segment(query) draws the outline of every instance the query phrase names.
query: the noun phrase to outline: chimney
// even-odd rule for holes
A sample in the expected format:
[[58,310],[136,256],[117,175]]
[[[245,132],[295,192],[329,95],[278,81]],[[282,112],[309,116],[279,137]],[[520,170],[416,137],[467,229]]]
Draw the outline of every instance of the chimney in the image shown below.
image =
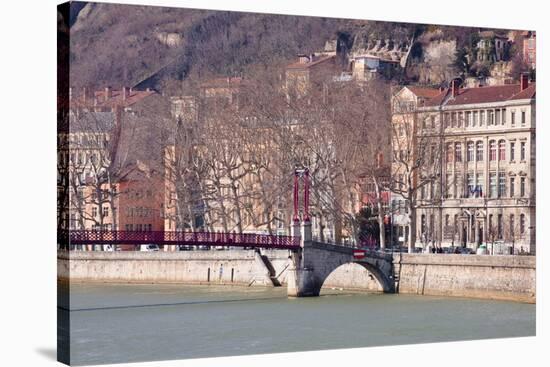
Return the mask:
[[454,79],[451,83],[452,96],[454,97],[458,96],[459,92],[459,85],[458,80]]
[[147,92],[150,92],[151,90],[148,86],[146,89]]
[[83,104],[87,104],[92,103],[94,95],[94,92],[87,87],[83,87],[82,90],[82,97]]
[[520,89],[521,91],[525,90],[528,86],[528,74],[526,73],[522,73],[520,77]]
[[112,97],[112,88],[109,86],[108,85],[105,89],[105,101],[106,101]]
[[310,61],[308,56],[304,54],[299,54],[298,56],[298,60],[300,64],[305,64],[309,62]]
[[383,163],[383,155],[382,153],[378,153],[377,156],[377,166],[378,168],[382,167]]
[[122,100],[125,101],[128,97],[129,93],[128,92],[128,88],[124,86],[122,88]]

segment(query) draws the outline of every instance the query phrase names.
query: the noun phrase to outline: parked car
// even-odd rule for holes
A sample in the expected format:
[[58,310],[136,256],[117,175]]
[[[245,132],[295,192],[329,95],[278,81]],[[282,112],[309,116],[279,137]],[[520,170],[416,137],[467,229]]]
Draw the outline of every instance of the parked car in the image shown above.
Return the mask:
[[144,245],[140,245],[139,251],[145,252],[158,251],[160,250],[158,245],[154,244],[142,244]]

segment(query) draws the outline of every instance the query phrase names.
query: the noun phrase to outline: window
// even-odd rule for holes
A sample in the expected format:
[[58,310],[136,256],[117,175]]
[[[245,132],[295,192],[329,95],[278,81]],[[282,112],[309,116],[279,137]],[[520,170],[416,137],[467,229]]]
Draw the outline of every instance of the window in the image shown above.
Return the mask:
[[493,124],[494,126],[494,111],[492,110],[487,110],[488,125],[492,126]]
[[464,116],[462,112],[458,112],[457,115],[457,127],[460,128],[462,127],[463,117],[464,119],[463,115]]
[[511,113],[511,126],[515,126],[515,110],[512,110]]
[[475,195],[476,190],[475,189],[474,175],[473,173],[469,173],[466,175],[467,187],[467,197],[474,197]]
[[447,174],[446,177],[446,198],[448,198],[452,197],[452,176],[451,174]]
[[454,217],[454,229],[455,235],[458,228],[458,214],[455,214]]
[[515,237],[515,218],[514,214],[510,214],[509,219],[509,231],[510,239],[512,239],[512,241]]
[[471,124],[471,111],[470,113],[469,111],[465,113],[465,127],[469,127]]
[[487,229],[489,229],[489,233],[494,235],[493,218],[493,214],[489,214],[488,224],[489,228]]
[[478,141],[476,144],[476,159],[478,162],[482,162],[483,160],[483,155],[484,151],[483,147],[483,143],[482,141]]
[[430,116],[430,128],[435,128],[435,116],[431,115],[433,116]]
[[520,234],[523,236],[525,233],[525,216],[524,214],[520,214]]
[[464,195],[463,190],[464,192],[464,183],[462,175],[457,174],[455,180],[454,185],[453,183],[454,197],[460,198],[458,197],[463,197]]
[[501,111],[500,109],[496,109],[495,112],[495,124],[498,125],[501,123],[500,120],[501,115]]
[[500,140],[498,144],[499,152],[499,161],[504,161],[505,159],[505,152],[506,144],[504,140]]
[[423,239],[423,236],[426,232],[426,218],[425,214],[422,214],[421,217],[421,239]]
[[425,119],[422,119],[422,129],[426,129],[427,125],[426,122],[427,118],[423,118]]
[[520,147],[520,159],[521,161],[525,161],[526,157],[526,144],[525,142],[521,142]]
[[510,142],[510,161],[515,161],[515,142]]
[[521,197],[525,197],[526,191],[526,186],[525,188],[526,182],[526,181],[525,177],[521,177],[520,180],[520,195]]
[[98,212],[97,207],[93,206],[95,207],[92,207],[92,217],[96,218],[95,217],[97,216]]
[[447,162],[452,162],[453,160],[453,145],[452,143],[448,143],[447,146],[447,153],[446,158]]
[[526,123],[526,112],[522,110],[521,113],[521,124],[523,127]]
[[449,113],[445,113],[444,115],[444,119],[445,127],[448,128],[450,127],[450,118]]
[[505,183],[506,185],[505,173],[503,172],[499,172],[498,177],[498,196],[500,197],[504,197],[506,194],[506,188]]
[[495,140],[491,140],[489,143],[489,152],[490,158],[489,156],[490,161],[495,161],[496,159],[496,142]]
[[503,216],[502,214],[498,214],[497,217],[497,237],[498,239],[502,239],[503,229]]
[[454,113],[451,113],[451,127],[456,127],[456,122],[457,118],[456,113],[452,112]]
[[472,126],[474,126],[474,128],[477,124],[478,117],[478,113],[479,112],[475,111],[473,112],[472,113]]
[[497,197],[497,178],[496,173],[493,172],[489,174],[489,196],[493,198]]
[[502,110],[502,115],[501,124],[504,125],[506,124],[506,110],[504,107]]
[[479,126],[483,126],[485,122],[485,113],[484,111],[480,111],[479,114],[480,119],[479,124]]
[[483,173],[478,173],[476,176],[476,197],[482,197],[483,195],[484,180],[484,176]]
[[462,162],[462,156],[461,147],[462,149],[461,143],[457,143],[459,142],[455,143],[455,161],[458,162]]
[[515,194],[515,177],[511,177],[510,180],[510,197],[513,198]]
[[474,161],[474,142],[468,142],[467,145],[467,161],[470,162]]
[[103,206],[102,209],[102,215],[103,217],[107,217],[109,212],[109,208],[107,206]]

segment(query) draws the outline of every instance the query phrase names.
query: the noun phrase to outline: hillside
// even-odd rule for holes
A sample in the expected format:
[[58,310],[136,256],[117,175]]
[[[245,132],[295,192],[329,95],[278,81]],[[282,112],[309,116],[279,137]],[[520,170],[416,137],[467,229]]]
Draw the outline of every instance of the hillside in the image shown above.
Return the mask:
[[[76,87],[90,85],[99,87],[108,84],[115,86],[119,85],[161,87],[167,80],[174,79],[180,80],[190,75],[235,75],[246,74],[247,69],[254,65],[267,65],[292,60],[296,54],[322,50],[327,42],[341,38],[350,50],[359,50],[384,47],[407,52],[413,39],[415,43],[410,56],[412,61],[407,77],[415,79],[427,72],[415,70],[415,65],[425,63],[424,53],[431,42],[450,40],[451,44],[442,44],[447,58],[452,58],[457,45],[466,43],[473,28],[430,26],[413,24],[325,18],[260,14],[112,4],[85,3],[73,3],[71,18],[71,85]],[[445,77],[455,72],[445,59],[444,71],[438,70]]]

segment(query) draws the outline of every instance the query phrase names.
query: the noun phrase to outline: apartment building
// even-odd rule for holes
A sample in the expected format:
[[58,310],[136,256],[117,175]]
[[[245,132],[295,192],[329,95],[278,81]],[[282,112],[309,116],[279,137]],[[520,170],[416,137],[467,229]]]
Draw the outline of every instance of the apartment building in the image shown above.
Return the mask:
[[416,216],[417,240],[416,246],[424,247],[431,242],[444,246],[459,245],[472,248],[485,244],[494,252],[535,252],[536,175],[535,166],[536,131],[536,85],[529,83],[527,75],[522,76],[519,84],[471,88],[460,88],[458,80],[453,81],[450,88],[443,90],[436,96],[427,100],[416,109],[419,135],[430,136],[439,141],[440,157],[437,173],[432,183],[418,192],[419,208]]

